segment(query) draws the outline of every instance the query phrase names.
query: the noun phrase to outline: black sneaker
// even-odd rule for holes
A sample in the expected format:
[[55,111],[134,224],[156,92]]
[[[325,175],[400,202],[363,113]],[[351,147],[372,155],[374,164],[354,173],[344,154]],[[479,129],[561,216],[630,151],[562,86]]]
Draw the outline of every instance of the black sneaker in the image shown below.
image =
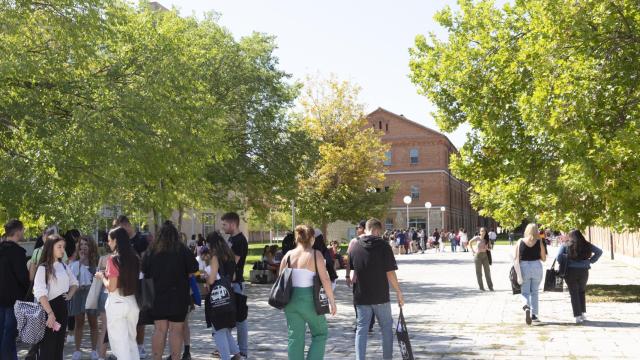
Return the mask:
[[533,314],[531,318],[532,322],[536,323],[540,323],[540,322],[539,318],[535,315],[534,316]]
[[192,360],[192,358],[190,354],[191,353],[183,353],[182,359],[180,360]]
[[523,309],[525,312],[525,320],[527,325],[531,325],[532,322],[531,313],[530,307],[527,305],[526,304],[523,308]]

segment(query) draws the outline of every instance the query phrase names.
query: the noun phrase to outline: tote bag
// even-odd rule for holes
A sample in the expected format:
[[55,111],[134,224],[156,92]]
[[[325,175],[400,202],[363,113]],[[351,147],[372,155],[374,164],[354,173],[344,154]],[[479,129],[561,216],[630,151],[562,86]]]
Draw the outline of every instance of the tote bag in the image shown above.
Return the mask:
[[314,257],[315,269],[316,273],[314,277],[313,286],[313,295],[315,308],[318,315],[322,315],[330,313],[329,299],[321,283],[318,271],[316,254],[314,249]]
[[93,310],[97,309],[100,295],[103,286],[102,281],[95,279],[92,283],[87,296],[85,305],[85,309],[89,310]]
[[292,284],[292,274],[293,272],[290,266],[290,260],[291,259],[287,258],[287,266],[278,276],[270,291],[268,302],[272,307],[279,309],[283,309],[289,302],[291,297],[293,285]]
[[408,332],[402,310],[401,306],[399,316],[396,328],[396,335],[402,357],[403,360],[414,360]]
[[547,269],[546,271],[544,285],[544,292],[563,292],[563,277],[559,276],[559,272],[555,269],[555,265],[556,261],[555,259],[551,267],[552,268]]
[[210,324],[217,330],[225,328],[232,328],[236,326],[236,314],[237,310],[234,290],[231,285],[231,282],[225,274],[222,263],[218,271],[221,277],[213,283],[209,292],[206,298],[205,307],[205,313],[207,324]]

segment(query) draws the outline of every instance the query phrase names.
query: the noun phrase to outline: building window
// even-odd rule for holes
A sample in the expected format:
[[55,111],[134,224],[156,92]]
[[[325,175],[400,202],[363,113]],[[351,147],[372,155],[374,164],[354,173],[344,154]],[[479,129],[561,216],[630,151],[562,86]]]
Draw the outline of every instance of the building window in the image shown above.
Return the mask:
[[424,217],[417,217],[415,218],[410,218],[409,225],[410,228],[418,229],[422,229],[426,228],[426,222]]
[[393,230],[394,226],[393,219],[389,218],[387,218],[385,222],[385,229],[388,230]]
[[415,200],[415,199],[419,199],[419,187],[415,185],[412,185],[411,188],[411,198]]
[[387,122],[385,125],[385,131],[388,132],[389,131],[389,127]]
[[379,121],[379,129],[382,130],[382,123],[383,122]]
[[384,165],[387,166],[388,166],[392,165],[392,151],[387,151],[385,152],[385,156]]
[[418,155],[418,149],[411,149],[410,152],[410,163],[413,164],[417,164],[419,160]]

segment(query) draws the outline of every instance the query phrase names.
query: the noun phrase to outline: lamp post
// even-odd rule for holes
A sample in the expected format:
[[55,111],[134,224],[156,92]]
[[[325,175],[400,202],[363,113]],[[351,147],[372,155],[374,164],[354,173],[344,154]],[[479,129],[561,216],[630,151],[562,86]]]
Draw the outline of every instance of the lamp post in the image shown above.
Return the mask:
[[425,207],[427,210],[427,230],[426,228],[427,233],[427,237],[431,236],[430,235],[430,209],[432,206],[433,205],[429,202],[427,202],[425,203]]
[[440,209],[441,211],[441,217],[442,223],[441,230],[444,230],[444,216],[446,208],[443,205]]
[[408,195],[403,198],[403,201],[406,205],[407,226],[407,230],[409,227],[409,205],[412,201],[412,200],[411,196],[408,196]]

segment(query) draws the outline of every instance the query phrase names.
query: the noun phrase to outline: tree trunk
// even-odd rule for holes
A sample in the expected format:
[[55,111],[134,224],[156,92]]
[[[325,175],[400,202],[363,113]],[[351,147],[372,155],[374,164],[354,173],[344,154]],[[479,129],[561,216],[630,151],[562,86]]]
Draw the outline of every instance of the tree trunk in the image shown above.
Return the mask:
[[329,242],[327,230],[328,229],[328,225],[327,223],[323,223],[321,226],[321,230],[325,241],[325,244],[328,244]]
[[178,224],[177,228],[179,233],[183,232],[182,231],[182,227],[184,210],[184,206],[180,204],[178,208]]
[[153,214],[154,232],[154,234],[158,235],[157,234],[159,229],[158,226],[158,213],[156,209],[155,208],[152,210]]

